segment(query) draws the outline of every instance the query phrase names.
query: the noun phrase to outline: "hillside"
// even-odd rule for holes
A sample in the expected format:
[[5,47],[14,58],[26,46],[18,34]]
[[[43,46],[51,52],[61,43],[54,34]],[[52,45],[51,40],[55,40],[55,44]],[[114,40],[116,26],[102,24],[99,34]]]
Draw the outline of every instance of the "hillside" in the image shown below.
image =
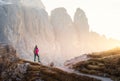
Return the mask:
[[95,52],[91,54],[89,54],[86,56],[90,58],[90,59],[86,61],[80,61],[72,65],[72,68],[76,70],[77,71],[89,74],[102,76],[106,77],[110,77],[111,78],[115,81],[120,81],[120,48],[116,48],[111,50],[100,52]]
[[81,76],[74,73],[70,73],[66,72],[54,67],[46,66],[41,64],[28,61],[21,59],[18,58],[16,52],[16,51],[12,46],[4,44],[0,44],[0,76],[1,74],[0,79],[0,81],[101,81],[99,80],[95,80],[97,79],[87,77],[85,76]]

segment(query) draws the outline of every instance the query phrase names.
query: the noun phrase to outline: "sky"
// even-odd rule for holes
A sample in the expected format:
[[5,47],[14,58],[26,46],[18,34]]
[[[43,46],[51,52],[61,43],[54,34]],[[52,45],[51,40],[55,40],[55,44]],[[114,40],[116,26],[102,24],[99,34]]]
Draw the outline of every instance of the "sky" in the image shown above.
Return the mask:
[[120,40],[120,29],[119,31],[120,27],[120,0],[42,0],[42,1],[46,8],[46,10],[50,15],[50,12],[54,9],[59,7],[63,7],[66,8],[66,9],[68,13],[71,17],[73,20],[74,14],[77,8],[81,8],[85,12],[88,19],[88,22],[90,27],[90,31],[94,31],[102,35],[104,35],[108,37],[109,38],[114,38]]

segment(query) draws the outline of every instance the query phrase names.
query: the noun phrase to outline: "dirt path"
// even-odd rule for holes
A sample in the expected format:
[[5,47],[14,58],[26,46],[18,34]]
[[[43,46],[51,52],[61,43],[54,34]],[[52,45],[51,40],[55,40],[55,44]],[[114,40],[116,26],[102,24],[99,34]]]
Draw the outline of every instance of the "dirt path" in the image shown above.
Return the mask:
[[75,74],[86,76],[98,79],[102,81],[114,81],[109,78],[103,77],[92,75],[86,74],[75,72],[72,73],[77,73]]
[[114,81],[109,78],[103,77],[92,75],[81,73],[78,72],[71,69],[69,69],[66,67],[56,67],[62,70],[66,71],[70,73],[74,73],[79,75],[91,77],[97,79],[98,79],[102,81]]

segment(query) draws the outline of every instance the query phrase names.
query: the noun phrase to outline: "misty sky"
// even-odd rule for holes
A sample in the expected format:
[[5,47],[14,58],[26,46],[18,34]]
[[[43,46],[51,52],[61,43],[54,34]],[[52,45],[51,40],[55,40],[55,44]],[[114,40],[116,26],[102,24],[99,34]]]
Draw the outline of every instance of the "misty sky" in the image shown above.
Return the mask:
[[88,18],[88,20],[90,27],[90,31],[95,31],[102,35],[104,34],[108,37],[117,38],[115,39],[120,39],[120,29],[119,31],[120,27],[120,0],[42,0],[43,4],[45,5],[46,9],[50,15],[50,11],[58,7],[64,7],[66,8],[68,12],[72,17],[72,19],[75,12],[76,8],[78,8],[78,7],[84,10]]

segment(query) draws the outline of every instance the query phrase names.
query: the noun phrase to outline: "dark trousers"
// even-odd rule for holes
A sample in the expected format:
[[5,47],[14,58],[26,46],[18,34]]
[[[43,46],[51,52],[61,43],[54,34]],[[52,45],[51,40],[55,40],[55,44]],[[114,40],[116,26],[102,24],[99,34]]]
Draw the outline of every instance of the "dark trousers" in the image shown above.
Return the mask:
[[38,54],[34,54],[34,61],[36,61],[36,55],[38,58],[38,62],[40,62],[40,59]]

